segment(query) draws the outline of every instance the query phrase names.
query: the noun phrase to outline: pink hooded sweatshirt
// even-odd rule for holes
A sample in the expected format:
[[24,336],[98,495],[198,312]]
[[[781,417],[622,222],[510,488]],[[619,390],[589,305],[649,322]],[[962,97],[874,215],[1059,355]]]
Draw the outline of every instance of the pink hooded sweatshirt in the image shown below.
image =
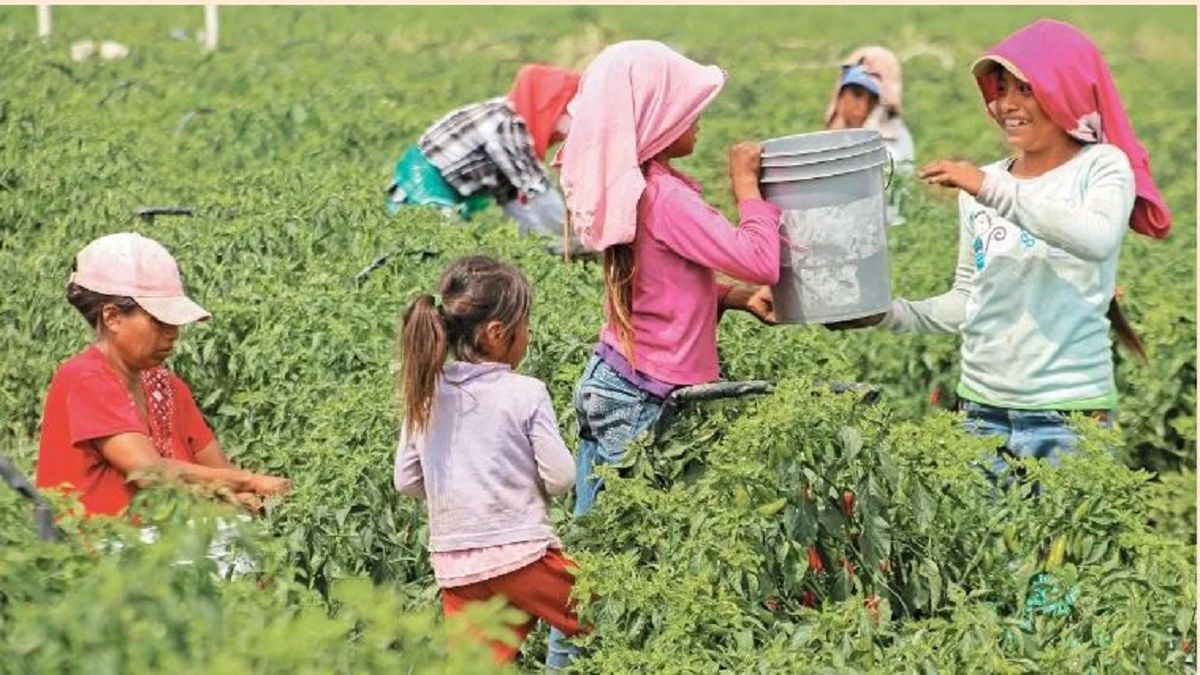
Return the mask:
[[[719,298],[725,289],[716,284],[715,270],[751,283],[774,284],[779,277],[779,208],[761,199],[739,202],[740,226],[736,228],[719,212],[704,201],[697,183],[653,158],[687,131],[724,85],[724,74],[716,66],[703,66],[654,41],[628,41],[609,46],[587,67],[571,105],[572,129],[559,154],[562,182],[571,219],[583,243],[597,250],[628,242],[633,248],[635,264],[633,287],[634,369],[666,384],[687,385],[715,380],[718,375],[716,336]],[[621,343],[613,321],[607,322],[600,339],[620,352]]]
[[1088,143],[1102,142],[1117,146],[1126,154],[1133,169],[1137,195],[1129,226],[1136,232],[1156,238],[1165,238],[1171,226],[1171,215],[1152,177],[1148,153],[1138,140],[1123,106],[1108,66],[1096,45],[1082,32],[1070,24],[1053,20],[1039,20],[1017,31],[987,51],[972,67],[991,116],[998,119],[995,102],[998,96],[998,81],[993,66],[998,63],[1018,78],[1030,84],[1037,102],[1056,125],[1081,142]]

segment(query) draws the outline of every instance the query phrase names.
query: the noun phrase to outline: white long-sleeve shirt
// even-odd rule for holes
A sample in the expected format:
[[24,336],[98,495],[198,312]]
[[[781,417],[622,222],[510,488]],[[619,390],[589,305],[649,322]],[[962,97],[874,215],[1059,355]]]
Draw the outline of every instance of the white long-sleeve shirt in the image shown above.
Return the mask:
[[958,393],[965,398],[994,406],[1022,409],[1086,409],[1115,407],[1116,397],[1107,307],[1113,295],[1119,252],[1135,199],[1134,177],[1126,155],[1116,146],[1096,144],[1083,147],[1074,158],[1037,178],[1023,179],[1012,176],[1008,159],[983,167],[985,178],[977,199],[960,192],[959,254],[953,286],[947,293],[921,301],[895,300],[882,326],[898,331],[962,334],[962,373]]

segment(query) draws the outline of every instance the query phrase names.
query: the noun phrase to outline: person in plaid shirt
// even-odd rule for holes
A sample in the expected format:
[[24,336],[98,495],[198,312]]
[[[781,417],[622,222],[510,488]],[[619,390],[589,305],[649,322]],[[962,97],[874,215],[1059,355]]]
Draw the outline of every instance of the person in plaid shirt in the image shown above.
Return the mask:
[[564,203],[542,163],[550,146],[563,139],[570,122],[566,109],[578,86],[579,73],[566,69],[536,64],[521,68],[508,95],[463,106],[438,119],[404,154],[397,165],[395,178],[388,191],[388,207],[393,213],[402,205],[433,205],[454,211],[466,219],[493,199],[519,224],[522,234],[533,231],[550,235],[560,234],[566,216]]

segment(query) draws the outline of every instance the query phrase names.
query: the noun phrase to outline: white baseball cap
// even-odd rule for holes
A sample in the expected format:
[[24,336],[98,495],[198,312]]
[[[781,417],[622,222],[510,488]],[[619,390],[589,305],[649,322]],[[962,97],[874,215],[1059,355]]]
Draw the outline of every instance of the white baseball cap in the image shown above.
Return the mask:
[[76,255],[76,268],[69,280],[86,289],[103,294],[130,297],[143,309],[161,322],[172,325],[183,325],[211,318],[210,313],[186,295],[175,259],[160,243],[136,233],[127,232],[108,235],[92,241]]

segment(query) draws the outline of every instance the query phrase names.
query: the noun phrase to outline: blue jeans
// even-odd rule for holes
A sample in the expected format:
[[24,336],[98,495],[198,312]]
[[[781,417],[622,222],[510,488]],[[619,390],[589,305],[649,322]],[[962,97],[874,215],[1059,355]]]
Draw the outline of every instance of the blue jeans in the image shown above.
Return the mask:
[[[1006,456],[1021,458],[1032,457],[1045,460],[1053,466],[1058,466],[1061,456],[1075,452],[1078,446],[1078,437],[1067,425],[1070,413],[1056,410],[1021,410],[995,407],[970,401],[963,401],[960,408],[966,413],[965,430],[979,436],[995,437],[1003,443],[999,451],[985,467],[993,478],[999,476],[1007,466]],[[1112,427],[1114,415],[1110,409],[1088,413],[1106,428]]]
[[593,475],[595,467],[606,464],[619,464],[624,460],[627,445],[650,429],[660,416],[665,400],[642,390],[624,378],[598,356],[593,354],[576,389],[574,400],[580,436],[576,460],[576,499],[573,513],[576,517],[585,514],[593,507],[603,481]]
[[[606,464],[619,464],[624,460],[627,445],[650,429],[660,416],[665,400],[642,390],[624,378],[598,356],[592,355],[576,388],[574,400],[579,430],[579,444],[576,456],[576,474],[574,516],[583,515],[591,509],[604,483],[594,475],[595,467]],[[565,643],[565,636],[556,629],[551,629],[546,664],[547,669],[565,668],[578,653],[576,648]]]

